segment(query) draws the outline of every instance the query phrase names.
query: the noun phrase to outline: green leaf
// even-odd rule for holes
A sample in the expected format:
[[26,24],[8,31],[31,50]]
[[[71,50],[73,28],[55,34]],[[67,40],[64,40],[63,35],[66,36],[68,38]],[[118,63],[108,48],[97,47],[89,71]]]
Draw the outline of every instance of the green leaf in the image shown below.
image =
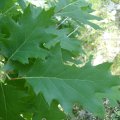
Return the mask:
[[[99,29],[101,28],[97,25],[96,25],[89,20],[102,20],[101,18],[93,15],[89,13],[90,11],[90,5],[86,2],[82,0],[77,0],[70,2],[72,1],[66,0],[63,2],[63,0],[60,0],[57,4],[58,7],[59,5],[59,10],[57,10],[56,15],[57,16],[67,17],[70,18],[75,21],[80,25],[82,24],[80,23],[89,25],[95,29]],[[92,9],[91,12],[93,12]],[[89,12],[88,10],[89,8]]]
[[25,111],[25,107],[23,102],[22,99],[23,98],[26,96],[24,92],[15,87],[11,85],[6,85],[2,83],[0,83],[0,120],[10,120],[8,119],[15,120],[25,120],[19,115],[21,114],[24,109]]
[[35,107],[35,111],[33,116],[33,120],[42,120],[42,118],[49,120],[62,120],[66,117],[64,113],[64,112],[61,111],[58,107],[58,102],[57,101],[53,101],[50,106],[48,104],[45,100],[43,96],[40,94],[38,94],[38,95],[34,101]]
[[4,12],[6,12],[14,7],[15,7],[15,0],[0,0],[0,12],[6,13]]
[[45,43],[44,46],[49,49],[53,47],[57,44],[60,43],[61,48],[66,50],[74,54],[75,55],[79,55],[82,50],[81,51],[81,47],[80,40],[78,40],[75,38],[69,38],[67,35],[68,33],[66,29],[56,30],[56,29],[52,27],[47,29],[46,28],[46,32],[49,34],[53,34],[53,32],[56,37],[52,40],[48,42]]
[[57,2],[56,5],[56,11],[60,11],[64,9],[65,8],[69,7],[70,6],[75,6],[79,7],[77,6],[81,7],[85,7],[89,5],[85,0],[59,0],[58,4]]
[[[46,34],[44,30],[44,28],[51,24],[50,19],[52,18],[50,18],[53,14],[53,9],[51,9],[48,11],[41,11],[38,9],[36,10],[39,10],[35,16],[34,12],[35,12],[34,8],[29,6],[25,11],[23,15],[17,23],[11,19],[7,17],[3,17],[0,21],[1,30],[2,34],[4,34],[5,37],[1,38],[0,39],[2,46],[2,54],[9,59],[8,60],[8,61],[12,60],[16,60],[21,62],[24,63],[29,63],[28,59],[31,58],[37,58],[46,59],[44,58],[48,55],[48,51],[45,49],[43,47],[44,42],[45,42],[52,38],[52,35]],[[46,18],[44,21],[44,17]]]
[[[1,55],[5,57],[5,67],[7,68],[2,71],[8,78],[12,80],[19,79],[25,79],[30,91],[29,97],[27,96],[29,92],[26,93],[26,90],[23,83],[22,86],[17,80],[14,84],[13,81],[3,83],[0,83],[0,93],[1,97],[0,102],[0,119],[5,120],[11,119],[14,120],[23,120],[27,118],[36,120],[40,119],[45,118],[52,120],[60,120],[65,117],[64,113],[58,109],[58,101],[67,113],[72,110],[72,105],[78,101],[85,109],[89,110],[97,115],[103,115],[104,110],[102,103],[102,98],[105,97],[109,98],[112,102],[112,104],[115,104],[117,99],[117,95],[119,92],[118,88],[113,89],[113,87],[119,86],[120,82],[120,78],[117,76],[112,76],[109,69],[112,64],[106,63],[96,66],[92,66],[89,62],[81,68],[75,66],[71,64],[67,65],[63,60],[68,61],[68,60],[72,61],[75,54],[77,57],[81,51],[80,43],[77,39],[75,35],[69,36],[70,33],[66,31],[71,31],[77,25],[83,25],[87,24],[95,28],[99,28],[90,20],[100,20],[100,18],[95,16],[89,13],[93,12],[89,4],[82,0],[60,0],[57,2],[50,1],[51,4],[56,3],[50,8],[43,9],[30,5],[26,8],[24,2],[18,1],[20,5],[16,6],[16,0],[8,1],[4,1],[0,1],[0,51]],[[69,26],[73,28],[71,28],[67,30],[63,27],[58,27],[60,21],[56,17],[64,18],[68,18],[66,22],[73,23]],[[14,9],[14,4],[16,7]],[[113,92],[116,91],[116,94]]]
[[30,71],[25,78],[26,78],[28,83],[32,86],[36,94],[40,92],[42,92],[46,100],[49,104],[55,99],[58,100],[65,110],[70,111],[73,104],[73,103],[78,102],[85,108],[98,115],[104,114],[103,113],[102,98],[99,98],[95,95],[98,93],[104,93],[104,95],[106,95],[108,90],[113,86],[118,85],[119,81],[119,78],[115,76],[112,76],[109,70],[111,64],[106,63],[101,65],[96,66],[92,66],[89,64],[86,65],[82,68],[78,68],[74,66],[68,66],[63,64],[62,61],[61,57],[61,53],[58,46],[56,47],[57,48],[52,50],[52,55],[45,61],[41,61],[38,59],[33,66]]

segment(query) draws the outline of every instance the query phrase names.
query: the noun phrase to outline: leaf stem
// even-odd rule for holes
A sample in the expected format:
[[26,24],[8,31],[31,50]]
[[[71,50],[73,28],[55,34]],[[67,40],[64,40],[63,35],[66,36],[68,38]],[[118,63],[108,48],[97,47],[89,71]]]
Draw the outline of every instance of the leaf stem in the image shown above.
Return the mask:
[[57,24],[57,28],[63,24],[68,18],[67,16],[58,26]]
[[80,26],[77,26],[71,33],[66,36],[69,37],[78,30]]

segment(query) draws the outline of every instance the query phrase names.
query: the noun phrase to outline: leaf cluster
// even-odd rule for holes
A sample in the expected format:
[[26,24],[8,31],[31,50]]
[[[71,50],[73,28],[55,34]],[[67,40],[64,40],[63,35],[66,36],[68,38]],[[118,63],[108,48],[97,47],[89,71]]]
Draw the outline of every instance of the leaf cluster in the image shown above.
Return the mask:
[[[110,94],[113,86],[118,86],[119,82],[119,76],[112,76],[109,69],[112,64],[106,63],[96,66],[92,66],[89,61],[85,66],[81,67],[77,67],[75,63],[75,58],[79,56],[83,52],[81,44],[74,33],[83,26],[88,25],[96,29],[99,28],[96,24],[92,23],[91,20],[98,20],[102,19],[91,14],[92,10],[89,4],[82,0],[60,0],[56,2],[49,1],[47,3],[49,7],[45,8],[37,7],[33,5],[20,0],[1,0],[0,3],[0,53],[4,58],[6,60],[2,61],[5,65],[0,69],[4,75],[4,80],[2,76],[0,83],[0,93],[1,97],[0,102],[0,119],[3,120],[32,120],[39,120],[43,119],[52,120],[61,120],[66,119],[66,114],[71,112],[73,103],[79,103],[86,109],[91,111],[96,115],[103,116],[104,111],[102,103],[102,98],[107,97],[114,102],[111,103],[115,104],[116,100],[119,96],[116,94]],[[48,3],[50,2],[50,6]]]

